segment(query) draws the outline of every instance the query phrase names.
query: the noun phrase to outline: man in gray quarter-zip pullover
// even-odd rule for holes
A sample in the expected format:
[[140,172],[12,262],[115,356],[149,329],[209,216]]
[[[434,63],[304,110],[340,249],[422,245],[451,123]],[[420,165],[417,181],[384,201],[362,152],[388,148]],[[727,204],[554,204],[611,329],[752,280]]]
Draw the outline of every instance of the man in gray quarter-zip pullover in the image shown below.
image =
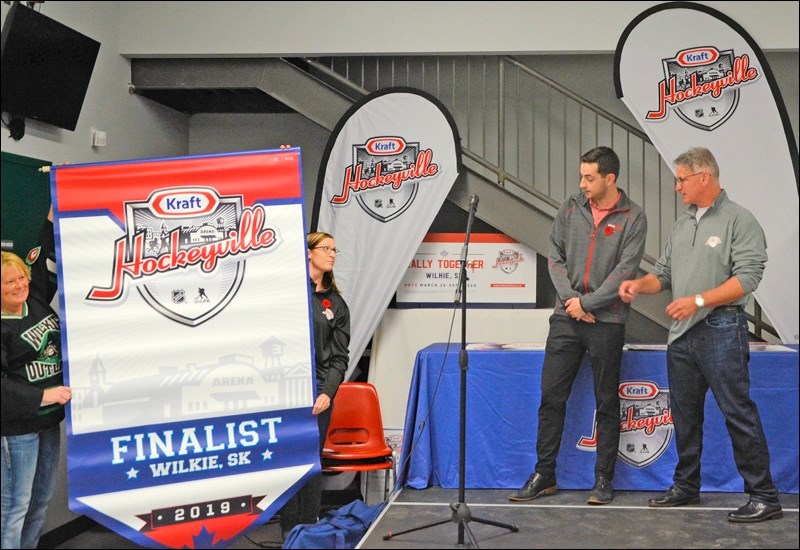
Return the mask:
[[649,501],[650,507],[671,507],[698,502],[701,485],[701,459],[705,397],[710,388],[724,416],[733,448],[734,459],[749,497],[748,503],[727,515],[730,522],[751,523],[782,517],[782,509],[771,477],[768,447],[757,407],[750,396],[748,324],[743,307],[761,280],[767,258],[764,232],[755,217],[746,209],[730,200],[720,185],[718,164],[710,150],[698,147],[688,150],[675,160],[676,169],[675,188],[689,209],[676,220],[664,251],[650,275],[620,284],[619,295],[629,303],[639,294],[653,294],[672,288],[672,299],[665,311],[673,319],[668,340],[667,361],[670,400],[678,457],[672,485],[663,496]]

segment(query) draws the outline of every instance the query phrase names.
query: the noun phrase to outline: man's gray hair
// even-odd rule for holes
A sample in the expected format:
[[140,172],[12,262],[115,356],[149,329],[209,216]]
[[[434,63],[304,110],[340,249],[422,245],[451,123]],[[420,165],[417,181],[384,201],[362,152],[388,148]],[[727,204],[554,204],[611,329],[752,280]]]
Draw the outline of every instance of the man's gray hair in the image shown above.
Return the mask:
[[688,150],[680,155],[673,161],[675,165],[685,166],[692,171],[702,169],[708,172],[715,178],[719,179],[719,166],[713,154],[707,148],[701,147],[696,147]]

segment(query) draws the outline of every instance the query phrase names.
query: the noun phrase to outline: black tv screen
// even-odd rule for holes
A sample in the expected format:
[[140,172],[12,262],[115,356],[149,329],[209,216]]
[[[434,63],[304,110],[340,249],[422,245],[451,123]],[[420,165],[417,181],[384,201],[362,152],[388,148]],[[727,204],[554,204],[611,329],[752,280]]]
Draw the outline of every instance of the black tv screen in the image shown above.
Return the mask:
[[99,50],[100,43],[18,2],[13,3],[2,29],[2,111],[13,117],[21,116],[50,124],[71,131],[75,130]]

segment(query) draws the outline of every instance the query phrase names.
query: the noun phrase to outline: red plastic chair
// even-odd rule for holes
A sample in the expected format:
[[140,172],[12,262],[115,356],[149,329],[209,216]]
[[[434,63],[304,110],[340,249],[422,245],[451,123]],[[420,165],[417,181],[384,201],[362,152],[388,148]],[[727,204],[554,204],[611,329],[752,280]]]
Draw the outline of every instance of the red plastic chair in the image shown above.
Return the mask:
[[329,428],[322,454],[322,470],[329,473],[352,472],[364,472],[380,470],[387,470],[384,489],[384,501],[390,488],[388,470],[391,470],[393,483],[396,478],[395,466],[391,448],[386,444],[378,395],[373,384],[358,382],[344,382],[340,386],[336,395]]

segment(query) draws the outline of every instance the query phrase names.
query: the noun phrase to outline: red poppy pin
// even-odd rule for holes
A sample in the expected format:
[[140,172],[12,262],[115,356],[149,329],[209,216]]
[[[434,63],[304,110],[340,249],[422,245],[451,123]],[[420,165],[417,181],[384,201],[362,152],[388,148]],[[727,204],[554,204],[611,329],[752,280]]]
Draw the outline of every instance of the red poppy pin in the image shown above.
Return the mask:
[[607,225],[604,229],[604,231],[605,235],[609,236],[613,234],[614,232],[614,227],[611,225]]
[[328,320],[333,320],[334,316],[334,314],[330,308],[332,304],[330,300],[326,298],[322,300],[321,305],[322,305],[324,309],[323,313]]

